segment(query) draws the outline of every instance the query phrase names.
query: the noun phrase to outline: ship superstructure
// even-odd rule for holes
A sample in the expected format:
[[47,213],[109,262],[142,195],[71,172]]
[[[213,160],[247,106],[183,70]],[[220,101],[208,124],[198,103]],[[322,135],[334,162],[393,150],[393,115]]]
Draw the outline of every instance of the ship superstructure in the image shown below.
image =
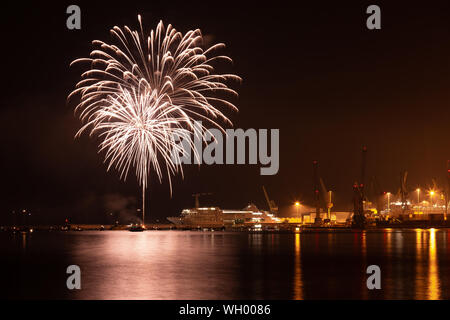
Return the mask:
[[182,225],[188,227],[217,228],[218,227],[237,227],[242,226],[257,227],[266,224],[278,223],[281,220],[269,212],[259,210],[254,204],[250,204],[241,210],[222,209],[218,207],[203,207],[187,209],[183,209],[180,216],[176,217],[167,217],[168,220],[177,225]]

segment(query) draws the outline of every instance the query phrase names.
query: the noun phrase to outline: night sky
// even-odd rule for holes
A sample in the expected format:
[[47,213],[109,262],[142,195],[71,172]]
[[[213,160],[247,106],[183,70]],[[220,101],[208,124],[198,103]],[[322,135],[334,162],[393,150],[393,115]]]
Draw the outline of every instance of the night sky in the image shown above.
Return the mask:
[[[359,177],[362,145],[368,146],[367,177],[376,176],[383,190],[396,193],[399,187],[400,171],[409,170],[409,188],[430,186],[432,177],[444,186],[447,160],[450,156],[449,122],[450,116],[450,7],[444,0],[417,4],[411,1],[380,2],[368,1],[302,1],[294,5],[273,1],[273,7],[261,2],[246,5],[242,2],[152,1],[137,2],[131,0],[118,2],[61,2],[57,4],[23,4],[18,1],[2,15],[2,56],[1,141],[2,195],[0,205],[0,221],[8,221],[12,210],[28,209],[39,222],[61,222],[67,215],[75,222],[91,222],[108,223],[108,212],[133,212],[140,201],[140,189],[133,174],[123,183],[115,169],[107,173],[102,155],[97,154],[98,141],[85,135],[78,139],[73,138],[81,123],[73,114],[74,103],[65,100],[78,81],[83,68],[68,66],[73,59],[89,56],[94,38],[110,43],[109,29],[115,25],[138,28],[137,14],[142,14],[146,29],[155,28],[160,19],[182,32],[198,28],[216,42],[223,42],[228,46],[223,52],[235,61],[225,69],[244,78],[242,84],[232,84],[241,96],[233,101],[240,110],[237,114],[228,113],[237,128],[280,128],[280,170],[276,176],[259,176],[259,165],[185,167],[185,178],[174,177],[174,192],[171,199],[167,182],[161,185],[153,175],[148,193],[148,222],[179,214],[182,208],[193,206],[192,192],[212,192],[212,196],[200,199],[203,204],[239,209],[251,202],[266,210],[262,184],[280,207],[290,207],[296,199],[307,205],[313,204],[312,161],[319,160],[320,174],[327,187],[335,192],[337,210],[351,210],[352,184]],[[382,30],[371,31],[366,28],[366,7],[376,3],[382,8]],[[67,30],[65,9],[71,4],[79,4],[82,14],[82,30]]]

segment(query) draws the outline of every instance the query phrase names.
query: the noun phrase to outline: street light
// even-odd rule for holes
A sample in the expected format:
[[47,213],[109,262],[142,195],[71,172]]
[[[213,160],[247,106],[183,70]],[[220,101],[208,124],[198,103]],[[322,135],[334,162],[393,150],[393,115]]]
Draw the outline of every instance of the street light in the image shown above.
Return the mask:
[[417,199],[418,206],[420,203],[420,190],[421,192],[420,188],[418,188],[416,189],[418,198],[417,197],[418,201]]
[[388,201],[388,213],[390,213],[390,199],[391,193],[389,192],[387,193]]
[[432,189],[429,193],[430,197],[430,203],[432,207],[433,205],[433,200],[435,193],[434,189],[433,191]]
[[297,211],[297,216],[298,214],[298,210],[300,206],[300,202],[296,201],[298,202],[295,202],[295,206]]
[[296,209],[297,218],[298,216],[299,218],[299,214],[298,211],[300,206],[300,202],[298,201],[296,201],[294,205],[295,205]]

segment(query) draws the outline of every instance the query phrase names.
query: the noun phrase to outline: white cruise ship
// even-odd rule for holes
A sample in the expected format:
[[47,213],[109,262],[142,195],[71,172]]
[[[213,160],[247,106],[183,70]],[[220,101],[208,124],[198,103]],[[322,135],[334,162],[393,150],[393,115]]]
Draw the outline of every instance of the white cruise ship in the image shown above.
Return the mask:
[[183,225],[187,227],[199,227],[212,228],[232,226],[257,226],[262,224],[277,223],[281,220],[268,212],[259,210],[254,204],[250,204],[242,210],[229,210],[216,207],[201,207],[182,210],[181,215],[177,217],[168,217],[167,219],[171,222],[177,225]]

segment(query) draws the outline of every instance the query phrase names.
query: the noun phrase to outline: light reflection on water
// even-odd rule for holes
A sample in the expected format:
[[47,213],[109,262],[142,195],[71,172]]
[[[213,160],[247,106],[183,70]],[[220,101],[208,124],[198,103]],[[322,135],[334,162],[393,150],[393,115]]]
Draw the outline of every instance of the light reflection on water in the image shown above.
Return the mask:
[[[436,233],[436,229],[422,230],[424,229],[416,229],[416,280],[415,278],[416,286],[416,290],[415,299],[429,299],[433,300],[442,299],[441,292],[440,277],[439,272],[437,252]],[[445,244],[445,240],[444,242],[441,244]]]
[[302,300],[303,298],[303,291],[302,293],[303,287],[302,279],[301,266],[301,255],[300,238],[300,234],[296,232],[295,237],[295,262],[294,283],[294,300]]
[[[406,230],[384,229],[386,230],[340,233],[316,233],[274,234],[217,232],[151,231],[136,233],[118,231],[51,233],[35,233],[31,236],[18,236],[12,237],[1,234],[0,246],[3,262],[9,272],[17,273],[7,283],[11,290],[2,292],[11,298],[127,299],[400,299],[449,299],[449,278],[450,266],[448,230],[424,229]],[[82,272],[82,290],[70,292],[65,288],[64,268],[71,264],[80,265]],[[372,264],[380,265],[382,276],[382,290],[368,290],[366,286],[366,267]],[[41,274],[41,282],[36,281],[36,274],[29,275],[29,269]],[[55,273],[62,276],[52,278]]]
[[416,267],[416,276],[415,280],[416,292],[415,298],[417,299],[421,299],[423,297],[425,289],[425,284],[423,272],[424,267],[422,262],[423,260],[423,250],[422,235],[422,231],[421,229],[417,229],[415,230],[416,234],[416,259],[415,263]]
[[101,241],[94,245],[88,239],[77,246],[76,252],[80,266],[85,266],[84,276],[85,292],[79,291],[79,298],[96,299],[163,299],[172,299],[189,295],[201,298],[213,293],[219,298],[221,293],[228,295],[231,288],[227,285],[234,282],[232,270],[224,270],[219,257],[229,257],[232,246],[224,245],[222,236],[211,233],[190,233],[154,232],[134,233],[120,232],[111,236],[101,237]]
[[440,294],[440,283],[439,279],[438,268],[436,242],[436,229],[430,229],[429,240],[429,268],[428,280],[429,278],[428,287],[428,299],[433,300],[441,299]]

